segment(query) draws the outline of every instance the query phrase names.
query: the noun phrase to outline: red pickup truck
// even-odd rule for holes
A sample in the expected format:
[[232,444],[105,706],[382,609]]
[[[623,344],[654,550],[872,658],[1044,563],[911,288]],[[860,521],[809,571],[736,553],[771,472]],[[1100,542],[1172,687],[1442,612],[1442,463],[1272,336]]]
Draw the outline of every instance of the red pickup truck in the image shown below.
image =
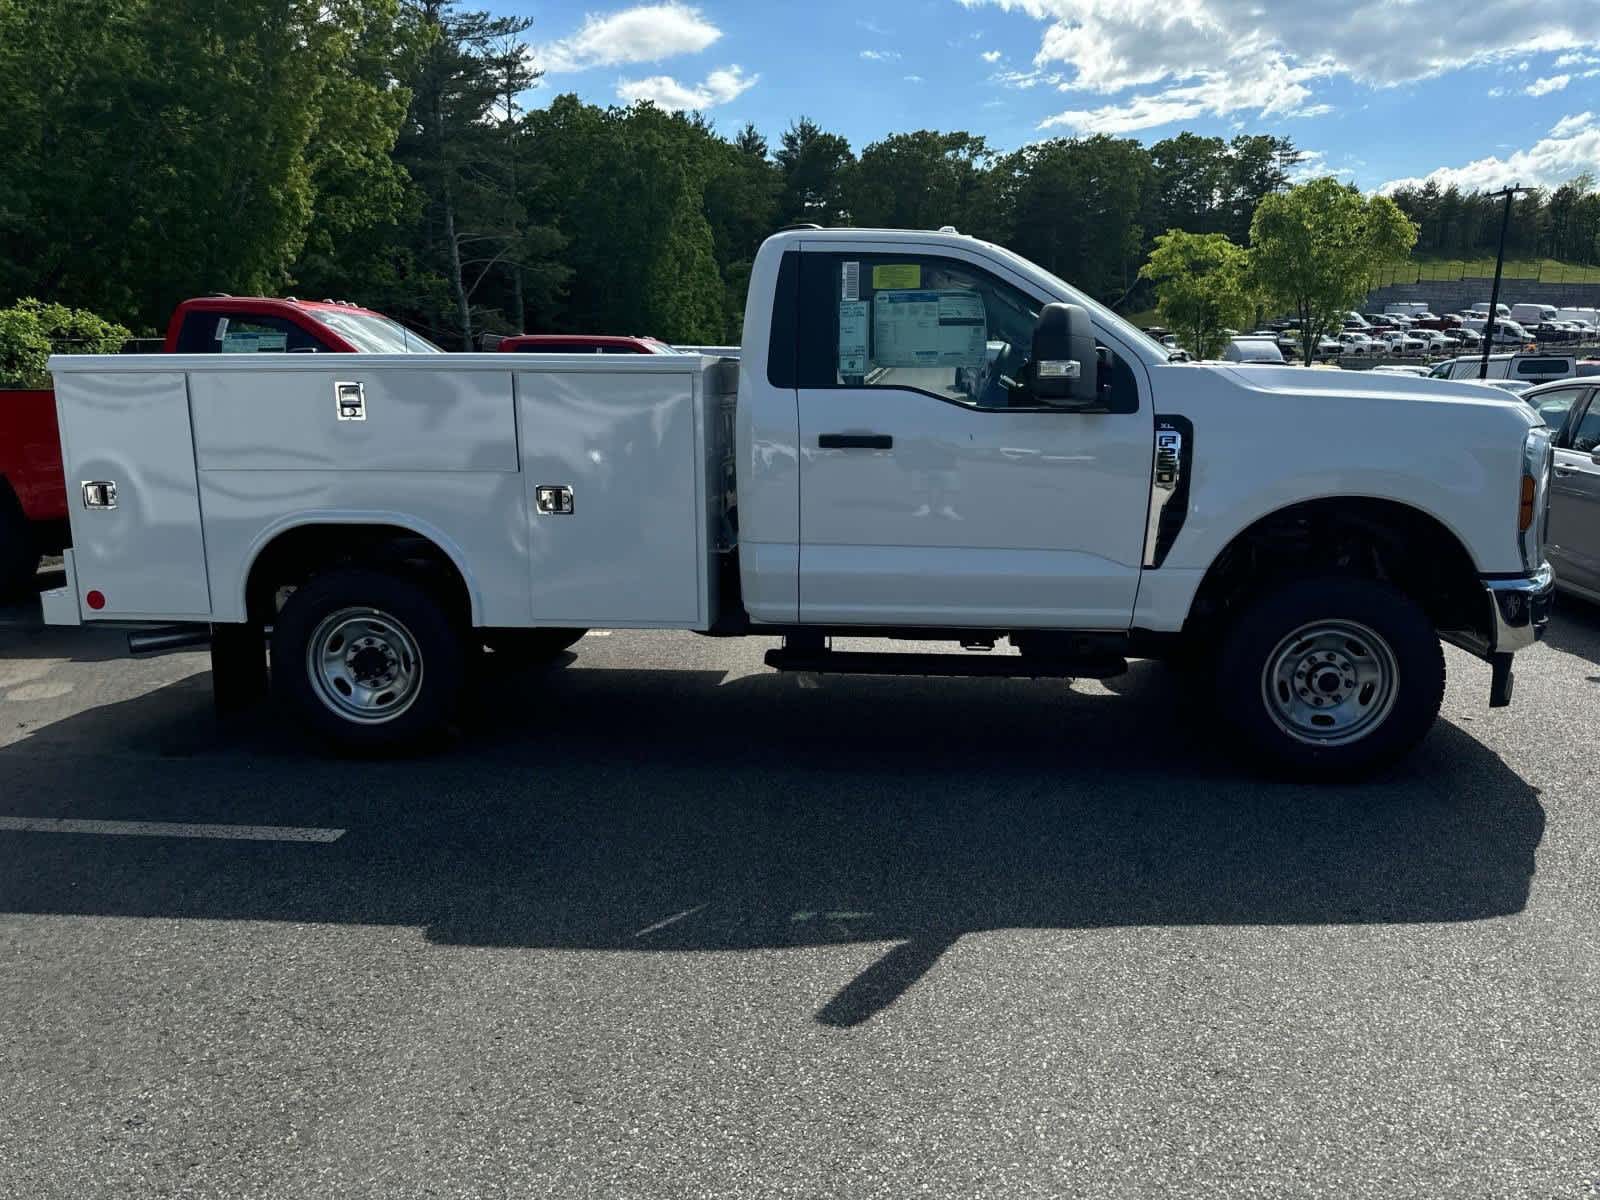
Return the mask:
[[[380,313],[342,302],[252,297],[213,296],[180,302],[169,323],[162,350],[168,353],[440,353],[440,348]],[[68,543],[67,498],[53,393],[47,389],[0,389],[0,597],[29,589],[41,554],[58,552]]]

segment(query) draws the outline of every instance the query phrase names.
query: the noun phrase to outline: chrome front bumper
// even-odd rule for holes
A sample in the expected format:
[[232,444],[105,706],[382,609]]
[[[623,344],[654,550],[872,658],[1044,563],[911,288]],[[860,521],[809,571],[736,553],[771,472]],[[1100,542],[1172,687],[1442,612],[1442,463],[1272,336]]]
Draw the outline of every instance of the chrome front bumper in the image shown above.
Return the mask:
[[1554,587],[1554,572],[1547,562],[1529,576],[1484,581],[1491,612],[1491,654],[1510,654],[1527,647],[1543,637],[1550,617]]

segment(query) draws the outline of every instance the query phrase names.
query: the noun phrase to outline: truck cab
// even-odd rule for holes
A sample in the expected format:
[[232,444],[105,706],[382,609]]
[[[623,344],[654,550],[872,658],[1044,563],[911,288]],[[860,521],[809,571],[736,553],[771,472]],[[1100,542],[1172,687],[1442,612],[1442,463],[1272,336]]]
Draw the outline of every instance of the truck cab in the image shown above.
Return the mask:
[[[1552,583],[1541,544],[1550,473],[1550,433],[1531,411],[1478,384],[1231,363],[1190,363],[1057,277],[1002,247],[948,231],[796,229],[768,238],[752,266],[739,358],[678,354],[365,355],[222,354],[52,359],[74,492],[66,585],[44,597],[49,622],[163,623],[211,641],[217,683],[262,678],[270,640],[273,688],[308,724],[343,747],[414,747],[449,723],[478,652],[554,656],[595,625],[773,638],[766,662],[788,671],[1103,678],[1134,657],[1180,658],[1202,668],[1213,712],[1262,760],[1309,774],[1350,773],[1391,759],[1425,734],[1442,700],[1445,639],[1492,663],[1491,706],[1510,702],[1512,654],[1542,634]],[[949,644],[952,652],[841,651],[830,640],[843,635]]]

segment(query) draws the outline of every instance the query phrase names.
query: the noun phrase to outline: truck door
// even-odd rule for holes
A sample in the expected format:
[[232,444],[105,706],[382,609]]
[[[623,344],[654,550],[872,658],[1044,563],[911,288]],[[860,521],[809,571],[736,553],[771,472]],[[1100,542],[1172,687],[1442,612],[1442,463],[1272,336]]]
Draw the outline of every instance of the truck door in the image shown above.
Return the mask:
[[976,252],[903,253],[859,245],[802,254],[798,347],[800,474],[799,609],[803,622],[1099,629],[1127,629],[1135,604],[1151,485],[1153,415],[1143,369],[1107,346],[1106,365],[1120,411],[1084,414],[1041,404],[1021,385],[1036,317],[1046,298]]
[[[1600,403],[1596,403],[1594,389],[1578,385],[1541,394],[1538,409],[1546,423],[1557,429],[1546,546],[1549,557],[1562,583],[1592,594],[1600,592],[1600,469],[1593,457],[1600,449]],[[1561,413],[1563,401],[1570,406],[1570,413]]]
[[[57,402],[80,606],[86,618],[206,620],[211,612],[185,373],[73,365],[70,359],[55,368]],[[106,362],[98,356],[84,361],[91,364]]]

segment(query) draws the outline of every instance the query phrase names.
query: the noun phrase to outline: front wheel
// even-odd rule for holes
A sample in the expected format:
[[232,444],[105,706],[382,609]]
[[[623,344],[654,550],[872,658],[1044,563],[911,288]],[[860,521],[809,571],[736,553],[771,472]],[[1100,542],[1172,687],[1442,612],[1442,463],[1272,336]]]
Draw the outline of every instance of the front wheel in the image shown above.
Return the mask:
[[1219,710],[1249,748],[1273,766],[1312,778],[1334,778],[1372,769],[1404,754],[1424,736],[1437,717],[1443,694],[1445,667],[1441,644],[1425,613],[1413,600],[1384,583],[1360,578],[1324,577],[1291,581],[1264,594],[1240,616],[1226,635],[1218,667]]
[[272,685],[311,730],[344,749],[363,752],[408,749],[427,744],[446,727],[457,709],[463,685],[466,652],[462,635],[436,596],[412,581],[372,570],[352,568],[327,571],[293,592],[278,615],[272,638]]

